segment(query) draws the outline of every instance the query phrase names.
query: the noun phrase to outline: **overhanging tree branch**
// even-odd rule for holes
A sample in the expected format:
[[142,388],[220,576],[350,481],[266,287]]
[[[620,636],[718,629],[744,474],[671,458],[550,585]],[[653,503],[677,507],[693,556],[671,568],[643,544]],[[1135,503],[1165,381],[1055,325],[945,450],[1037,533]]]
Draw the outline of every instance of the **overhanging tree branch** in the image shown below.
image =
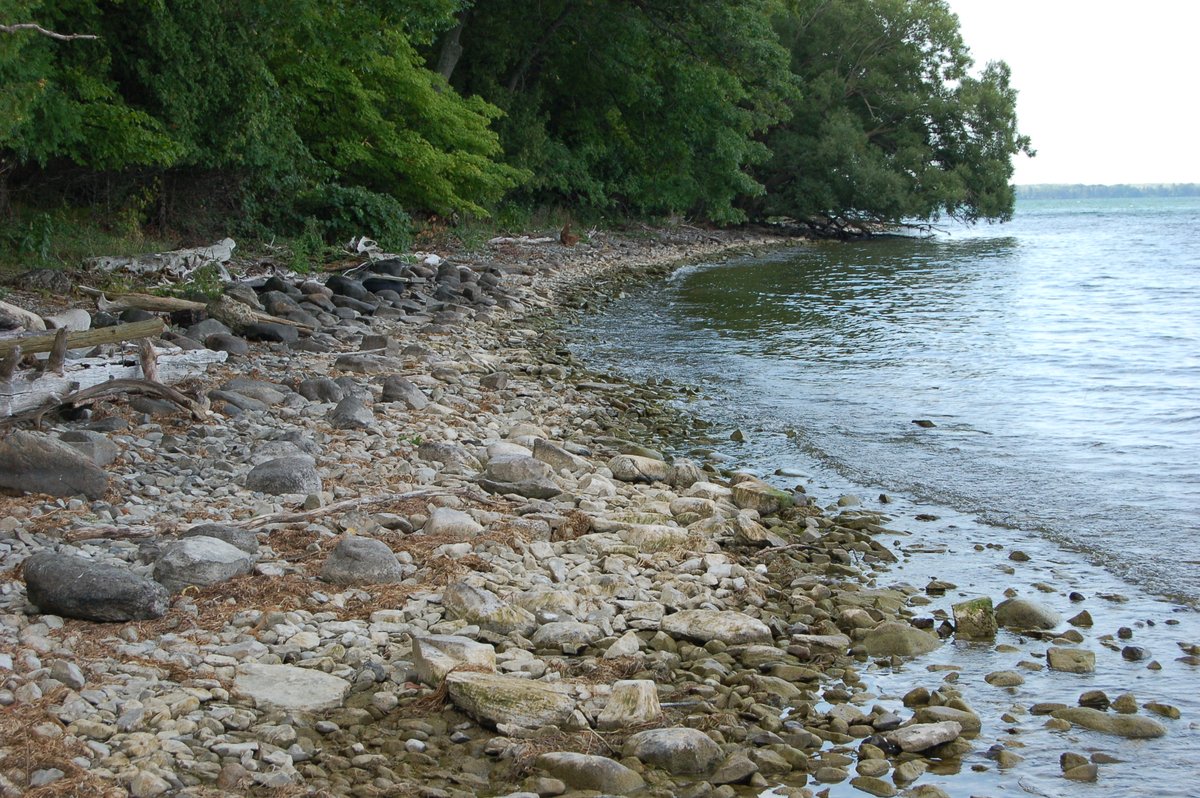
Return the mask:
[[30,30],[59,41],[86,40],[97,40],[98,36],[90,34],[63,34],[52,31],[34,23],[17,23],[9,25],[0,24],[0,32],[9,33],[14,33],[25,30]]

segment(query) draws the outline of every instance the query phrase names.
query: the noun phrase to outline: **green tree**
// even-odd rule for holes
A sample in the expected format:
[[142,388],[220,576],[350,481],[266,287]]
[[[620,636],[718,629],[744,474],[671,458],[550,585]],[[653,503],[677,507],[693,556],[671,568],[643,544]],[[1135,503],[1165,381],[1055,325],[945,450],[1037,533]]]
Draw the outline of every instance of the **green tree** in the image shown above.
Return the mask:
[[733,200],[762,190],[749,173],[749,166],[767,158],[767,151],[755,136],[788,113],[787,102],[796,96],[785,53],[769,26],[774,0],[721,0],[704,4],[648,0],[544,0],[535,3],[495,0],[469,8],[447,35],[436,61],[459,91],[484,97],[508,113],[500,127],[508,158],[533,174],[524,194],[529,201],[642,214],[692,213],[724,222],[742,218]]
[[1010,218],[1013,211],[1012,158],[1019,153],[1032,154],[1029,139],[1018,133],[1009,68],[1002,62],[988,64],[977,77],[970,74],[972,60],[959,32],[958,22],[943,0],[797,0],[790,12],[777,18],[777,30],[791,53],[791,68],[800,80],[806,97],[790,120],[774,128],[765,140],[773,155],[758,173],[768,192],[754,207],[757,212],[805,218],[822,215],[845,219],[894,223],[909,219],[937,219],[942,213],[963,221]]

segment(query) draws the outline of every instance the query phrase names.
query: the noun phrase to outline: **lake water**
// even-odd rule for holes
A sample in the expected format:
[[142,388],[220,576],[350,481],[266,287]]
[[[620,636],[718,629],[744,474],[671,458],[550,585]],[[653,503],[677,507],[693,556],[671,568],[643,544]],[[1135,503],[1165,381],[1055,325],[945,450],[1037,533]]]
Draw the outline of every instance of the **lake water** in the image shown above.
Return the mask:
[[1011,224],[952,230],[932,238],[810,245],[759,259],[689,269],[614,306],[608,314],[585,323],[603,340],[591,347],[594,361],[636,376],[663,376],[705,388],[709,398],[697,411],[749,435],[749,445],[724,450],[743,463],[821,469],[857,485],[944,505],[996,525],[1025,529],[1086,553],[1119,576],[1161,594],[1193,602],[1200,600],[1200,233],[1200,199],[1023,203]]
[[[810,244],[770,254],[684,268],[667,281],[632,291],[574,328],[575,347],[590,365],[637,379],[668,379],[700,389],[686,409],[714,425],[709,431],[723,464],[755,471],[784,486],[802,485],[824,505],[849,492],[889,517],[906,557],[880,583],[946,578],[959,586],[925,611],[945,610],[965,596],[988,595],[998,602],[1009,588],[1072,616],[1083,606],[1096,618],[1083,644],[1098,653],[1095,675],[1031,672],[1024,687],[1002,691],[984,684],[982,675],[1043,657],[1046,645],[1003,632],[998,640],[1021,652],[955,643],[901,671],[867,671],[885,706],[917,683],[933,687],[925,668],[950,663],[964,668],[959,685],[985,722],[970,768],[940,784],[954,795],[1096,795],[1096,787],[1065,782],[1057,771],[1059,752],[1104,750],[1132,763],[1101,768],[1101,784],[1113,794],[1196,795],[1200,778],[1200,669],[1180,660],[1180,646],[1200,642],[1200,319],[1200,199],[1021,202],[1010,225],[947,229],[930,237]],[[1091,733],[1052,733],[1022,709],[1039,700],[1073,703],[1088,688],[1174,704],[1184,712],[1163,741],[1130,742]],[[1125,626],[1162,669],[1122,659],[1114,634]],[[1015,746],[1028,761],[1011,772],[998,770],[982,753],[992,744]],[[1017,547],[1032,558],[1019,566],[1007,557]],[[863,795],[844,784],[833,787],[832,796]],[[1088,597],[1081,606],[1067,598],[1073,590]]]

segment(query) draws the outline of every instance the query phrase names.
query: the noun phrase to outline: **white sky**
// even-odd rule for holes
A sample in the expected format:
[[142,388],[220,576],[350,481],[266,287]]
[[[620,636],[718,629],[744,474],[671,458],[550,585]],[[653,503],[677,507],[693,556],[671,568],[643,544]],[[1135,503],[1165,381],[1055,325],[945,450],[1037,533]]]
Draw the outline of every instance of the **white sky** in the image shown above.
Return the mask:
[[1032,137],[1037,158],[1016,158],[1014,183],[1200,183],[1200,1],[1185,0],[948,0],[949,7],[958,15],[963,36],[979,67],[988,60],[1003,59],[1012,67],[1014,86],[1019,90],[1018,116],[1022,132]]

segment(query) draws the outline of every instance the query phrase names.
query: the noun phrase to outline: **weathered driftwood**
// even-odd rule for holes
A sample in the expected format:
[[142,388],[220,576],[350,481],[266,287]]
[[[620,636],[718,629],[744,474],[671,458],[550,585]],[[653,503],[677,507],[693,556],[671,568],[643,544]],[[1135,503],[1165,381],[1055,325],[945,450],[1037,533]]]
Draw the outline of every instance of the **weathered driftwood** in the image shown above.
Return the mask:
[[89,259],[88,266],[105,271],[122,271],[138,275],[159,275],[181,280],[204,266],[215,265],[219,268],[223,279],[229,278],[223,264],[230,260],[236,244],[232,239],[227,238],[208,246],[132,256],[106,256]]
[[368,507],[435,495],[442,495],[463,493],[467,489],[427,488],[399,494],[361,497],[339,501],[310,511],[287,511],[269,514],[226,524],[230,526],[251,529],[267,525],[295,523],[325,517],[330,514],[350,509],[364,509]]
[[[183,310],[206,311],[210,308],[206,303],[176,298],[133,293],[115,295],[111,299],[98,290],[81,286],[79,290],[97,297],[97,307],[102,311],[120,310],[133,308],[156,312],[171,312]],[[288,319],[271,315],[246,306],[249,317],[259,322],[282,324],[308,330],[313,329],[308,325]]]
[[156,383],[160,382],[158,374],[156,350],[150,342],[146,339],[140,339],[138,343],[139,364],[142,370],[144,379],[150,382]]
[[139,539],[156,537],[162,533],[158,528],[151,526],[95,526],[82,528],[66,533],[62,539],[66,542],[71,543],[80,541],[101,539],[116,540]]
[[[72,392],[107,383],[113,380],[138,380],[145,376],[137,355],[127,354],[115,357],[91,357],[65,361],[63,376],[33,371],[18,371],[6,380],[0,380],[0,423],[7,416],[59,403]],[[160,383],[169,384],[204,372],[210,365],[226,361],[227,353],[209,350],[158,350],[155,359]]]
[[70,332],[61,327],[56,333],[0,339],[0,358],[17,346],[26,354],[31,354],[52,351],[55,341],[59,334],[66,333],[66,345],[68,349],[91,347],[96,345],[128,341],[157,336],[165,330],[165,324],[162,319],[153,319],[144,321],[99,328],[78,332]]
[[115,379],[71,393],[54,403],[41,408],[0,420],[0,424],[11,424],[32,422],[39,427],[44,416],[52,412],[75,409],[83,405],[104,399],[130,394],[140,394],[152,396],[169,401],[188,411],[194,420],[201,421],[207,420],[208,416],[207,401],[201,403],[166,385],[141,379]]
[[45,373],[62,376],[64,372],[66,356],[68,349],[68,331],[64,328],[60,328],[56,332],[49,356],[45,365]]

